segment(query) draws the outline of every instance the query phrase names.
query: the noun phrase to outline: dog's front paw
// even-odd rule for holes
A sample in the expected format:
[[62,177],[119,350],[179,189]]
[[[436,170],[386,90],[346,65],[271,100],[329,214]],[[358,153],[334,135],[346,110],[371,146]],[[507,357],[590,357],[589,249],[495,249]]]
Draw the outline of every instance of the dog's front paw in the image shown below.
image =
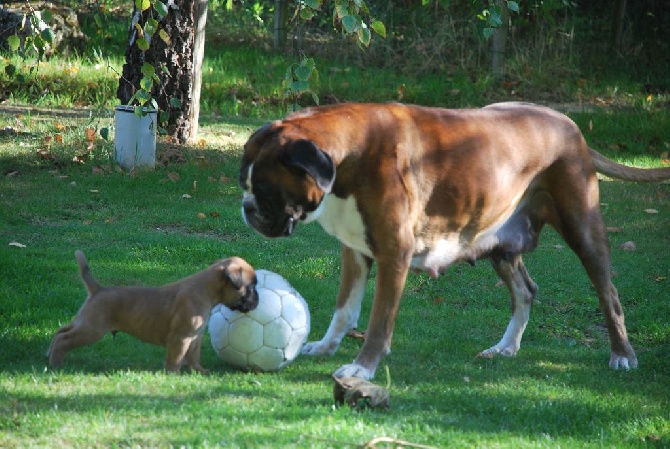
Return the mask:
[[516,355],[519,349],[519,347],[513,344],[505,347],[501,347],[500,345],[496,345],[488,349],[482,351],[477,354],[477,358],[487,358],[491,359],[497,355],[508,357],[512,357]]
[[621,369],[629,370],[630,368],[634,369],[638,367],[638,363],[637,358],[633,355],[629,360],[629,357],[619,355],[612,352],[609,364],[610,367],[616,370]]
[[301,353],[305,355],[333,355],[336,351],[339,345],[334,342],[328,342],[321,340],[322,341],[310,342],[306,343],[302,348]]
[[334,373],[335,378],[345,378],[354,377],[366,380],[370,380],[374,377],[375,371],[367,368],[361,365],[356,363],[344,365],[338,369]]

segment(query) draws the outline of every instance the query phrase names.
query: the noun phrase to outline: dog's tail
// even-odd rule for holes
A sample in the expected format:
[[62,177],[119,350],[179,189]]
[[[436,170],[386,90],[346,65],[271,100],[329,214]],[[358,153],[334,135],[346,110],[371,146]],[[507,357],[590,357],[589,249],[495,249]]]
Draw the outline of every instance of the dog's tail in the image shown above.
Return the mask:
[[658,182],[670,179],[670,168],[654,168],[646,169],[626,166],[615,162],[607,158],[592,148],[589,148],[592,161],[597,172],[612,178],[632,182]]
[[80,274],[83,281],[88,291],[91,296],[93,295],[103,288],[95,281],[93,277],[86,258],[84,254],[80,249],[75,252],[75,257],[80,270]]

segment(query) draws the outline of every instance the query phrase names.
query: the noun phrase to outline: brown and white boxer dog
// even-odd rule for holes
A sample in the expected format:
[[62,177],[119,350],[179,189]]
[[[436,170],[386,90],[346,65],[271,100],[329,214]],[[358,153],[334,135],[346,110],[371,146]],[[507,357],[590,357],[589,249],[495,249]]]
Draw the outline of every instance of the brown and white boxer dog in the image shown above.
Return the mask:
[[454,262],[488,258],[512,296],[512,318],[500,342],[481,352],[479,356],[516,355],[537,289],[522,261],[522,254],[535,249],[543,224],[551,224],[579,257],[597,292],[611,341],[611,368],[636,368],[638,361],[628,339],[618,293],[611,281],[609,244],[599,207],[598,172],[620,180],[653,182],[670,179],[670,168],[638,169],[614,163],[589,147],[577,126],[568,117],[542,106],[519,103],[497,103],[481,109],[452,110],[397,104],[343,104],[309,108],[261,127],[245,144],[239,180],[244,193],[242,211],[246,223],[268,238],[292,235],[297,223],[315,221],[341,241],[341,282],[334,317],[323,339],[304,346],[305,354],[334,354],[345,334],[357,325],[366,282],[374,261],[379,269],[365,342],[355,361],[336,370],[336,377],[372,378],[381,358],[389,351],[396,316],[409,269],[424,270],[436,277]]

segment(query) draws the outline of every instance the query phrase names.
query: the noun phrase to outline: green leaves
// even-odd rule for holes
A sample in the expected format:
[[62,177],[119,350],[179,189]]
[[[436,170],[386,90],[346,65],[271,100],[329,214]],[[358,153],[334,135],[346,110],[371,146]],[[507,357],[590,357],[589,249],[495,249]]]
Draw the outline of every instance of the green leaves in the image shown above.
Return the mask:
[[151,7],[151,3],[150,0],[135,0],[135,7],[142,12],[145,11]]
[[168,8],[166,4],[160,1],[156,1],[154,4],[154,8],[161,18],[167,16],[168,12]]
[[16,35],[12,35],[7,38],[7,40],[10,51],[15,52],[19,49],[20,45],[20,38]]
[[285,98],[294,99],[298,98],[302,94],[307,93],[311,95],[314,102],[319,105],[319,98],[311,87],[315,84],[319,83],[319,75],[315,65],[314,59],[310,58],[303,58],[299,65],[293,65],[288,68],[282,83]]
[[387,32],[386,34],[386,29],[384,23],[378,20],[373,20],[371,24],[371,27],[375,33],[376,33],[383,38],[386,38]]
[[482,34],[485,39],[489,39],[499,27],[503,26],[503,15],[508,11],[504,11],[505,8],[510,11],[517,13],[520,11],[518,3],[515,1],[503,1],[504,5],[494,4],[483,9],[476,14],[476,17],[485,24],[482,30]]

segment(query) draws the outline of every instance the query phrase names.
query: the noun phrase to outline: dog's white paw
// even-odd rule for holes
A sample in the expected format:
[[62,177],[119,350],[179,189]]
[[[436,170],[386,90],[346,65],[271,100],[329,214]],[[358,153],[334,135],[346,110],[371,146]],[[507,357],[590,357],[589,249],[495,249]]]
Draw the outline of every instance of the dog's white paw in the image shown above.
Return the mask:
[[336,343],[328,342],[324,342],[322,339],[321,341],[311,342],[306,343],[301,350],[301,354],[308,355],[333,355],[336,351],[339,345]]
[[613,369],[617,370],[621,368],[626,370],[638,368],[638,363],[636,358],[632,358],[630,361],[628,357],[617,355],[619,354],[612,353],[609,363],[609,366]]
[[371,380],[374,376],[375,372],[361,365],[354,363],[350,364],[344,365],[338,369],[334,372],[334,376],[338,378],[343,378],[354,377],[366,380]]
[[516,355],[520,347],[514,345],[510,345],[505,347],[503,347],[496,345],[488,349],[484,350],[477,354],[477,357],[482,358],[492,358],[497,355],[508,357],[512,357]]

